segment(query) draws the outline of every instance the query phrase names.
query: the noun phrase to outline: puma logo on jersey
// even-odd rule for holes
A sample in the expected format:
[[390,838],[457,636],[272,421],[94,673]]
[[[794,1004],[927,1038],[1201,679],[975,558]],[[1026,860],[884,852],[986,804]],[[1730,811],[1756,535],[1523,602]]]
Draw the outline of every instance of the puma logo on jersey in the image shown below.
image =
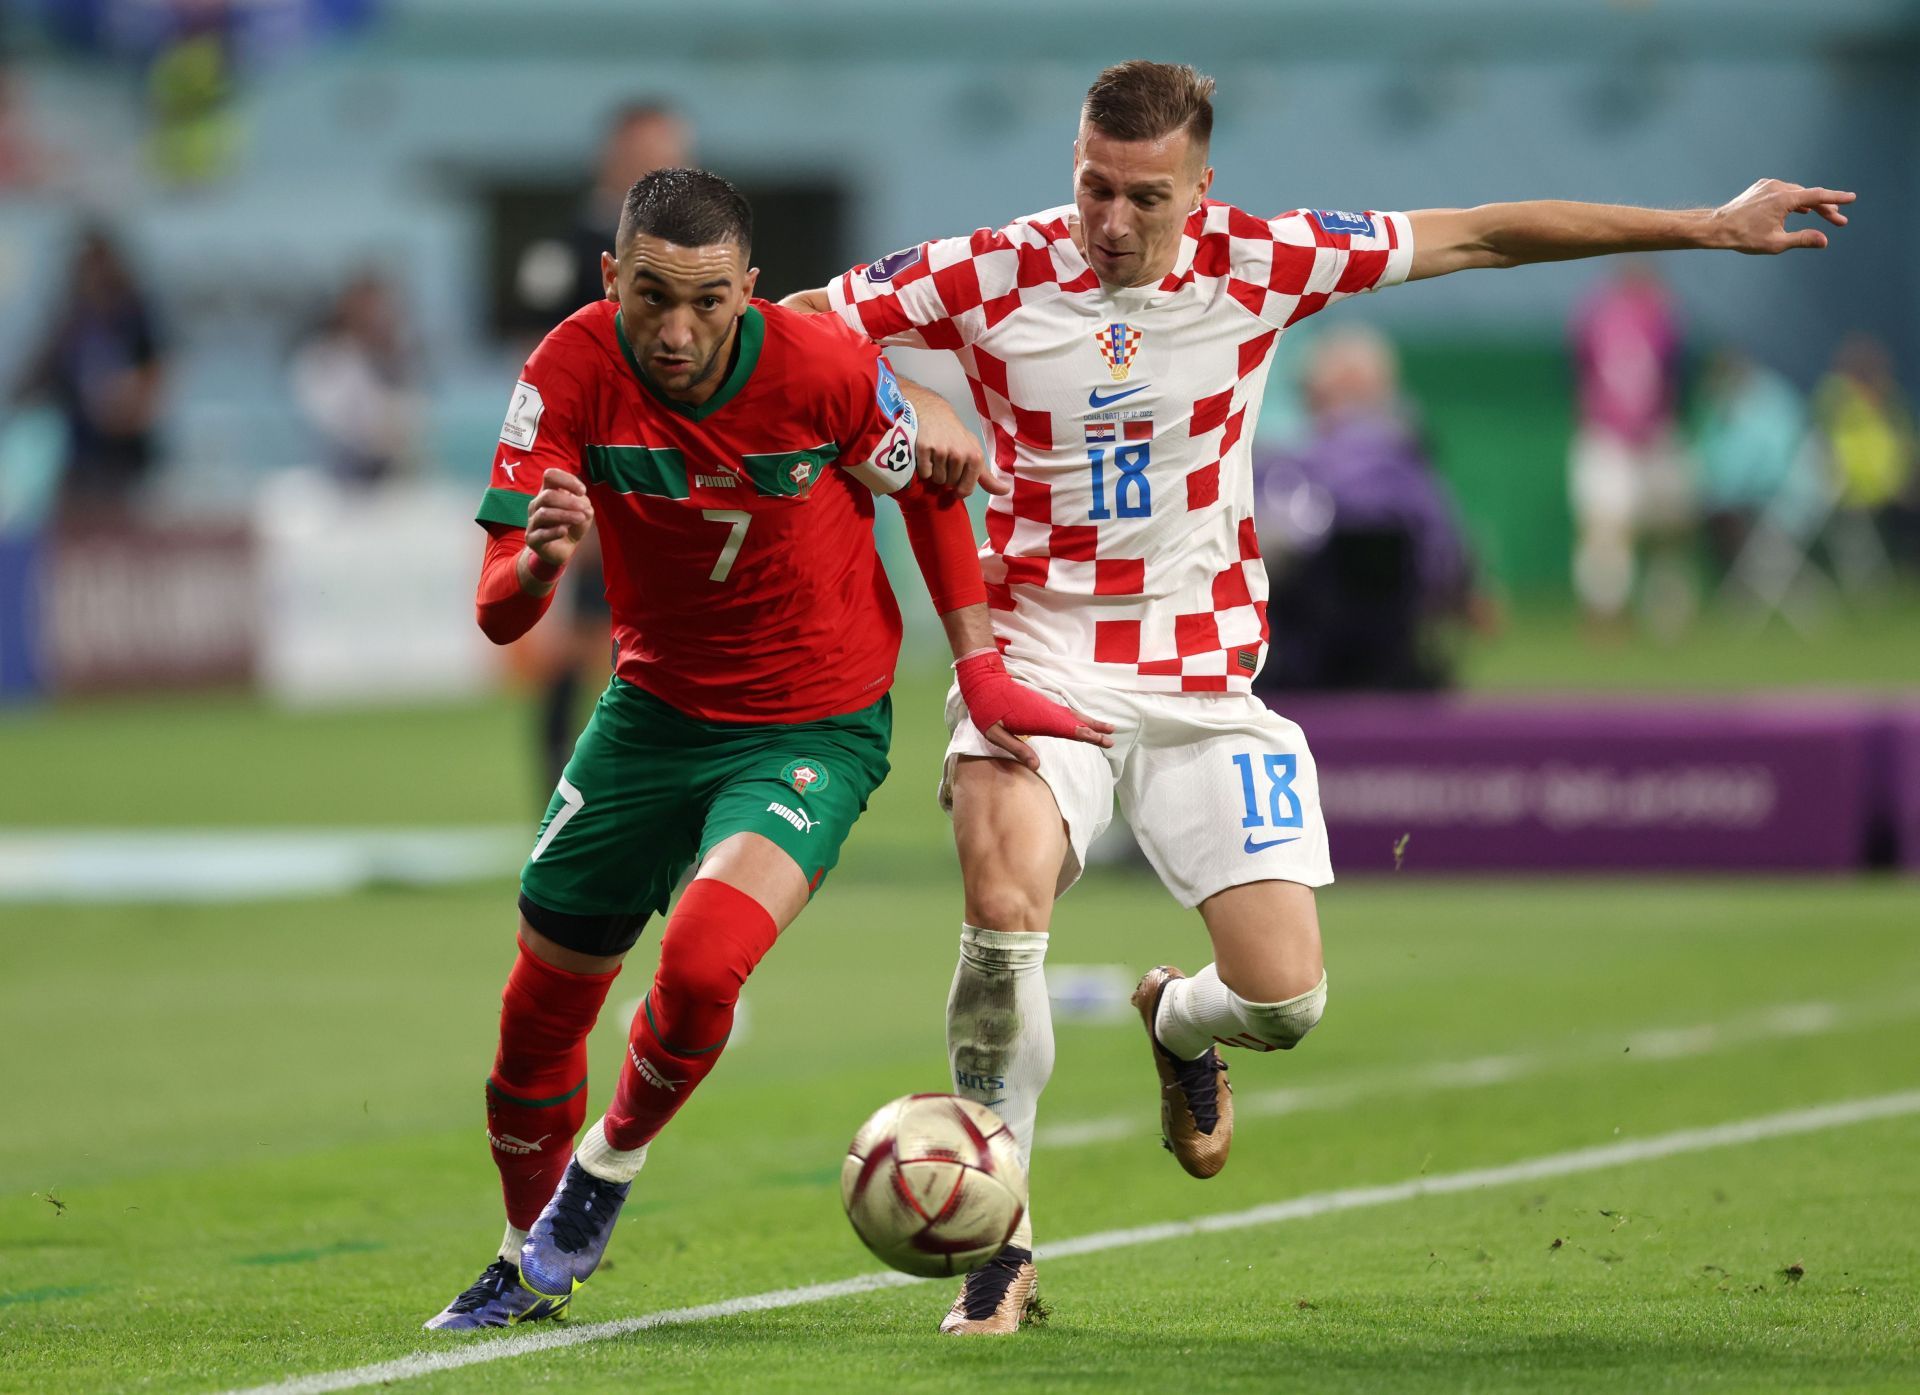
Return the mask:
[[735,488],[739,481],[732,475],[713,475],[695,474],[695,484],[704,488]]

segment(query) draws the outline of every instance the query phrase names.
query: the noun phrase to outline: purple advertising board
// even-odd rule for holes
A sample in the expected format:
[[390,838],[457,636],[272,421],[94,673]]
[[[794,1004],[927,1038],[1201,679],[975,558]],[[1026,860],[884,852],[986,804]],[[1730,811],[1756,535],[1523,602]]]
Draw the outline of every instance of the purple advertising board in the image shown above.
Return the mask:
[[[1845,700],[1474,699],[1420,696],[1276,697],[1270,703],[1303,726],[1316,759],[1336,871],[1609,870],[1841,871],[1863,866],[1879,790],[1871,764],[1892,714],[1868,702]],[[1906,758],[1920,761],[1919,726],[1915,727]],[[1911,804],[1916,780],[1901,780]]]
[[1895,857],[1899,866],[1910,873],[1920,874],[1920,707],[1903,709],[1894,714],[1889,724],[1890,747],[1885,766],[1888,773],[1890,824],[1893,833]]

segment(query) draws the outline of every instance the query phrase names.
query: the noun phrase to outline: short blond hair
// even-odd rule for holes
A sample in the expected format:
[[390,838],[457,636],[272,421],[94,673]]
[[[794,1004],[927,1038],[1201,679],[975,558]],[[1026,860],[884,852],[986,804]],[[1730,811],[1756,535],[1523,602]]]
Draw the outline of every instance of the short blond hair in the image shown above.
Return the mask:
[[1209,145],[1213,121],[1212,98],[1216,85],[1214,79],[1185,64],[1166,64],[1137,59],[1110,66],[1101,72],[1089,89],[1082,110],[1082,121],[1109,137],[1121,141],[1158,140],[1184,128],[1198,152]]

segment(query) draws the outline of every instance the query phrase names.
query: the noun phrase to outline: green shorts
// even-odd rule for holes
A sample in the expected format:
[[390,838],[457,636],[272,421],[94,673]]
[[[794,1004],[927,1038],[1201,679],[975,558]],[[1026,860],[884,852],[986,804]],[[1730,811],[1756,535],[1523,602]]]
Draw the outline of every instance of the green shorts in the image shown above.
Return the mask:
[[816,891],[837,861],[842,843],[888,771],[892,708],[888,696],[855,713],[794,724],[721,723],[696,719],[617,677],[601,697],[568,762],[521,877],[521,911],[539,932],[585,954],[616,954],[632,947],[650,913],[663,913],[683,874],[718,843],[739,831],[758,833],[786,850]]

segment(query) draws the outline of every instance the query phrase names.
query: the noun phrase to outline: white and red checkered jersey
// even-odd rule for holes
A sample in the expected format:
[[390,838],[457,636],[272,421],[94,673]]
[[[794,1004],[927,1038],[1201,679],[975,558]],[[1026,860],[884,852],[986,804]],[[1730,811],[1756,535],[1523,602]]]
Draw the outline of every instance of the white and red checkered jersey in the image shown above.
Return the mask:
[[1246,692],[1266,655],[1266,573],[1257,550],[1249,451],[1278,334],[1335,299],[1402,282],[1412,261],[1412,230],[1404,213],[1294,211],[1265,220],[1222,202],[1207,202],[1188,220],[1173,270],[1157,286],[1104,288],[1072,240],[1071,205],[1024,217],[1002,228],[913,246],[843,275],[828,287],[833,310],[878,343],[952,350],[960,359],[991,437],[996,466],[1014,482],[1012,496],[990,498],[982,558],[997,641],[1004,652],[1081,681],[1145,691]]

